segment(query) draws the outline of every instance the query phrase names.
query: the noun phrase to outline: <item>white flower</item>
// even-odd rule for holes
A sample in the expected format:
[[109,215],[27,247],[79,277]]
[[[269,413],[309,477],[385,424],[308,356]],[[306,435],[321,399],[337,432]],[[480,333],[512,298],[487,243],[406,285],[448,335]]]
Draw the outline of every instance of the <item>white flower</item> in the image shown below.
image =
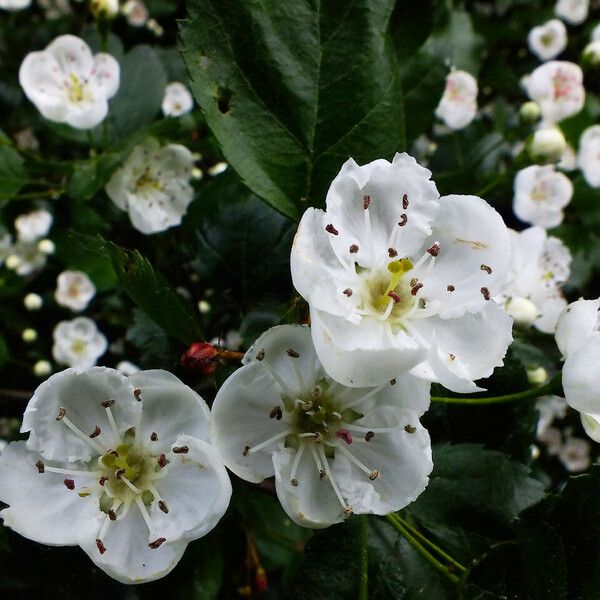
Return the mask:
[[132,375],[140,371],[139,367],[133,363],[124,360],[124,361],[119,362],[116,366],[117,371],[126,376]]
[[571,200],[573,193],[573,186],[569,178],[562,173],[556,171],[553,166],[542,166],[534,165],[519,171],[515,177],[514,188],[513,209],[517,217],[524,222],[547,228],[555,227],[562,222],[564,215],[562,210]]
[[554,456],[558,455],[561,451],[563,445],[562,434],[558,428],[550,426],[537,435],[537,440],[544,444],[549,455]]
[[586,129],[581,136],[579,143],[579,149],[577,157],[578,165],[587,183],[592,187],[596,188],[600,187],[600,125],[594,125]]
[[567,145],[564,149],[559,161],[556,166],[560,170],[569,172],[574,171],[577,167],[577,158],[575,152],[571,146]]
[[93,128],[105,118],[108,112],[108,100],[118,91],[120,70],[118,62],[109,54],[100,53],[93,56],[91,50],[83,40],[72,35],[63,35],[56,38],[45,50],[29,53],[25,58],[20,68],[19,79],[27,97],[32,101],[43,116],[49,120],[64,123],[76,128],[85,129]]
[[536,432],[538,439],[540,439],[544,432],[558,419],[564,419],[566,415],[568,406],[564,398],[553,395],[549,395],[541,398],[536,401],[536,408],[539,413],[539,417]]
[[95,17],[98,18],[113,19],[119,14],[119,0],[90,0],[90,10]]
[[185,85],[179,82],[172,82],[166,86],[164,98],[162,104],[162,111],[165,116],[179,117],[190,112],[193,107],[193,99],[191,93]]
[[129,25],[136,27],[140,27],[146,24],[148,20],[148,11],[143,1],[135,0],[127,0],[121,8],[122,13],[126,16]]
[[586,19],[588,15],[589,5],[589,0],[557,0],[555,7],[555,14],[569,23],[575,25],[583,23]]
[[543,228],[535,226],[517,233],[511,230],[512,260],[511,273],[499,299],[504,304],[507,311],[514,319],[517,325],[525,327],[533,325],[539,330],[546,333],[554,333],[558,318],[566,303],[559,286],[569,278],[571,257],[567,247],[557,238],[548,236]]
[[258,482],[274,475],[278,498],[291,519],[303,526],[318,528],[342,521],[350,513],[387,514],[402,508],[417,498],[427,485],[432,463],[429,435],[418,420],[429,405],[429,384],[407,374],[378,387],[366,389],[344,387],[329,378],[316,357],[308,327],[284,325],[272,328],[260,337],[244,358],[244,366],[233,374],[220,389],[213,405],[211,425],[212,438],[223,461],[236,474],[247,481]]
[[469,125],[476,115],[477,109],[477,101],[478,87],[476,79],[466,71],[458,70],[453,70],[447,75],[445,90],[435,113],[438,118],[442,119],[447,126],[454,130],[459,130]]
[[62,321],[54,328],[53,335],[54,342],[52,353],[55,360],[60,363],[75,367],[86,368],[95,365],[99,357],[106,352],[108,345],[106,337],[98,330],[95,322],[86,317],[78,317],[70,321]]
[[0,9],[12,11],[21,10],[29,7],[31,3],[31,0],[0,0]]
[[10,249],[11,254],[6,258],[6,267],[14,269],[17,274],[21,276],[27,276],[42,269],[46,264],[48,255],[40,251],[37,242],[33,242],[17,241]]
[[122,583],[141,583],[162,577],[172,570],[183,554],[188,543],[208,533],[223,516],[232,494],[228,475],[209,440],[209,410],[204,400],[170,373],[158,370],[141,372],[127,378],[112,369],[97,367],[86,370],[68,369],[56,374],[38,387],[25,412],[21,431],[30,433],[28,441],[11,443],[0,455],[0,499],[9,506],[0,512],[5,525],[29,539],[53,546],[79,545],[99,568]]
[[69,308],[73,311],[80,311],[84,310],[95,295],[96,289],[93,283],[86,273],[79,271],[64,271],[57,277],[57,288],[55,292],[55,300],[61,306]]
[[539,104],[544,120],[550,123],[554,123],[576,114],[582,109],[585,99],[585,90],[583,84],[583,75],[580,67],[572,62],[562,61],[550,61],[540,66],[533,71],[526,82],[526,90],[530,98]]
[[530,50],[541,60],[544,61],[554,58],[566,48],[567,44],[567,31],[565,25],[559,19],[552,19],[543,25],[535,27],[531,30],[528,36],[528,42]]
[[15,220],[15,228],[17,232],[18,239],[25,242],[31,242],[39,240],[47,235],[53,223],[53,217],[47,210],[40,209],[18,216]]
[[546,163],[555,163],[559,161],[567,148],[567,144],[563,133],[558,127],[541,124],[540,128],[535,131],[529,145],[529,151],[531,158],[535,161]]
[[561,461],[567,470],[571,472],[578,472],[585,471],[591,465],[590,450],[590,444],[586,440],[575,437],[569,437],[561,448],[558,456]]
[[292,248],[291,267],[294,286],[310,305],[313,338],[318,356],[329,375],[345,385],[360,387],[378,385],[418,365],[415,374],[440,382],[447,388],[462,392],[479,390],[472,381],[490,375],[502,359],[511,340],[511,320],[502,309],[489,299],[497,294],[508,272],[510,252],[508,231],[497,212],[479,197],[453,195],[440,198],[430,172],[406,154],[397,154],[391,163],[381,159],[360,167],[350,158],[333,182],[327,195],[327,212],[310,207],[303,216]]
[[127,211],[134,227],[143,233],[148,234],[159,232],[180,224],[189,204],[193,198],[193,189],[190,183],[193,160],[191,153],[186,147],[176,144],[171,144],[161,147],[157,139],[151,138],[135,148],[123,167],[116,172],[106,186],[106,192],[113,202],[121,209]]

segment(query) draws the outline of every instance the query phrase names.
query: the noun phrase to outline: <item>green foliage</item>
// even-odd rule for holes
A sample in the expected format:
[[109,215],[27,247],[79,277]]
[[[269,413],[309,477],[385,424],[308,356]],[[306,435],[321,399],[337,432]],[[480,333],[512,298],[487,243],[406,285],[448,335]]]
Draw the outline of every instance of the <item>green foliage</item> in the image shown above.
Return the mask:
[[24,164],[24,160],[16,150],[6,145],[6,138],[0,133],[0,201],[10,200],[29,180]]

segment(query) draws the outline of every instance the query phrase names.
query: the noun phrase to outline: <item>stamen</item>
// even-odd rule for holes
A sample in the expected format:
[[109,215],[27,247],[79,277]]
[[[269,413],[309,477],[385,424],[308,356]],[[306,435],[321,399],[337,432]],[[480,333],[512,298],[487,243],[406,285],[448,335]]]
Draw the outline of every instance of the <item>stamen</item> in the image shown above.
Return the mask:
[[330,482],[338,499],[343,507],[345,512],[348,510],[353,510],[346,503],[343,498],[334,479],[331,471],[324,451],[322,447],[320,447],[320,452],[324,467]]
[[[366,433],[366,434],[373,433],[384,433],[397,430],[398,425],[389,427],[377,428],[369,428],[352,424],[347,425],[347,427],[351,431],[359,433]],[[374,436],[370,436],[369,440],[370,439]],[[365,440],[367,436],[365,435]]]
[[351,297],[353,293],[353,292],[350,288],[346,288],[343,292],[343,294],[347,296],[347,297]]
[[[111,410],[110,406],[105,406],[105,408],[110,425],[113,432],[119,441],[120,440],[122,439],[115,420]],[[112,401],[106,401],[108,402],[112,402],[114,405],[114,400]],[[103,405],[104,407],[104,402]]]
[[423,283],[420,283],[420,282],[411,288],[411,294],[412,296],[416,296],[416,295],[421,288],[423,288]]
[[380,475],[380,471],[376,469],[369,469],[347,449],[347,448],[340,444],[336,444],[336,448],[340,450],[353,464],[368,475],[369,475],[369,479],[374,480]]
[[141,496],[138,495],[135,499],[136,504],[151,534],[153,529],[151,520],[147,510],[142,500]]
[[403,195],[402,204],[404,210],[408,209],[409,203],[408,197],[406,193]]
[[137,401],[141,401],[141,389],[138,388],[134,390],[134,396]]
[[353,440],[352,441],[352,436],[348,429],[342,428],[335,432],[336,437],[337,437],[344,440],[346,444],[351,444]]
[[481,264],[480,268],[481,270],[487,272],[485,273],[491,274],[492,272],[492,268],[487,265],[483,264]]
[[128,479],[124,477],[120,477],[120,480],[124,482],[131,490],[137,494],[143,493],[141,489],[140,489],[132,483]]
[[388,254],[390,258],[394,258],[394,257],[398,256],[398,252],[392,247],[389,247],[388,250]]
[[101,430],[99,426],[95,426],[95,428],[92,433],[89,434],[89,437],[92,439],[99,436],[101,434]]
[[96,539],[96,545],[100,554],[102,555],[106,552],[106,548],[101,540],[102,539]]
[[372,389],[368,392],[361,396],[357,398],[353,399],[346,403],[343,403],[343,409],[345,410],[353,407],[367,400],[378,393],[385,387],[386,387],[387,383],[386,383]]
[[157,460],[160,469],[163,469],[170,462],[166,457],[164,453],[161,453]]
[[290,476],[290,482],[292,486],[296,487],[298,486],[298,482],[296,478],[296,474],[297,470],[301,457],[304,452],[306,445],[301,443],[300,446],[294,458],[292,465]]
[[488,288],[486,287],[482,287],[480,291],[486,301],[490,300],[490,292]]
[[166,540],[166,538],[162,537],[163,538],[159,538],[152,542],[148,544],[148,547],[152,549],[156,549],[160,547]]
[[286,351],[287,355],[292,358],[296,358],[300,357],[300,354],[292,348],[288,348]]
[[322,480],[326,477],[326,472],[323,468],[318,451],[317,452],[317,447],[313,445],[308,445],[319,472],[319,479]]
[[363,206],[364,210],[368,210],[369,207],[371,202],[371,198],[370,195],[364,195],[363,198]]
[[38,473],[44,473],[45,471],[45,467],[44,463],[40,460],[38,460],[35,464],[36,467],[38,471]]
[[400,296],[395,292],[394,291],[390,291],[387,295],[395,302],[393,303],[399,303],[401,300]]
[[404,428],[405,431],[410,434],[414,434],[416,431],[416,427],[410,424],[406,424]]
[[294,360],[292,363],[298,384],[299,388],[299,390],[304,390],[305,388],[305,384],[301,370],[299,365],[297,361]]
[[399,226],[402,227],[406,225],[408,220],[408,219],[407,215],[403,213],[400,218],[400,220],[398,223]]
[[[387,305],[385,312],[382,314],[377,315],[378,320],[383,321],[387,320],[389,317],[393,309],[394,304],[397,302],[394,298],[395,297],[390,296],[390,299]],[[388,295],[389,297],[389,294],[394,294],[394,292],[389,292]],[[398,300],[399,302],[399,298],[398,296]]]
[[282,418],[282,411],[280,406],[275,406],[271,411],[269,415],[271,419],[275,418],[277,420],[281,420]]
[[172,452],[176,454],[187,454],[189,451],[189,447],[187,446],[181,446],[179,447],[174,447],[172,448]]
[[267,361],[263,361],[263,364],[267,369],[272,377],[279,386],[284,394],[290,396],[294,395],[292,391],[288,386],[282,379],[271,365]]
[[357,253],[359,250],[359,246],[355,244],[352,244],[349,249],[349,252],[352,254]]
[[44,465],[45,471],[73,476],[91,476],[96,477],[102,473],[98,471],[74,470],[66,469]]
[[255,357],[257,361],[261,361],[263,360],[265,355],[265,351],[264,348],[261,348],[257,353]]
[[431,256],[436,257],[439,255],[440,250],[440,246],[438,242],[436,242],[425,251],[431,255]]
[[163,500],[159,500],[158,502],[158,506],[161,511],[166,514],[170,513],[169,512],[169,509],[167,505]]
[[447,287],[447,291],[450,292],[454,292],[456,288],[455,287],[454,285],[448,285]]
[[287,429],[271,437],[255,446],[251,447],[246,446],[244,450],[245,450],[244,456],[251,454],[258,451],[267,446],[285,437],[291,433],[291,430]]
[[75,484],[74,480],[70,479],[64,479],[64,485],[70,490],[74,490],[75,488]]
[[66,409],[61,406],[57,419],[63,423],[74,433],[81,439],[89,445],[100,454],[103,454],[104,450],[99,443],[92,439],[71,422],[69,418],[66,415]]
[[112,509],[110,509],[107,513],[107,515],[111,521],[115,521],[117,518],[116,512]]
[[126,469],[124,468],[120,468],[115,471],[114,475],[117,480],[121,480],[123,474],[125,473]]
[[106,400],[105,400],[100,403],[103,408],[108,408],[115,405],[116,403],[116,401],[112,399],[108,399]]
[[56,418],[56,421],[60,421],[63,419],[66,414],[66,408],[62,407],[60,407],[58,411],[58,414]]
[[334,224],[328,224],[325,228],[325,230],[329,233],[333,235],[338,235],[339,233],[339,231],[332,225]]
[[376,256],[375,246],[375,242],[373,236],[370,218],[370,211],[364,209],[364,219],[366,234],[370,242],[371,250],[373,258]]
[[370,442],[373,438],[374,436],[374,432],[371,430],[369,430],[366,434],[364,439],[365,439],[366,442]]
[[158,441],[158,436],[156,432],[152,432],[150,436],[150,440],[153,442],[154,442]]

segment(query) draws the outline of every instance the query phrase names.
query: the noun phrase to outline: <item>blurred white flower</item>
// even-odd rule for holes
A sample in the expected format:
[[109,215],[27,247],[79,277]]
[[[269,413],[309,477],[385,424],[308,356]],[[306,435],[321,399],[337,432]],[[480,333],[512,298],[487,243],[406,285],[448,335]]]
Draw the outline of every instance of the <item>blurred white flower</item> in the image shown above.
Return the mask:
[[31,343],[37,340],[38,338],[38,334],[36,330],[32,328],[27,328],[22,331],[21,336],[22,340],[27,343]]
[[13,134],[16,143],[18,148],[22,150],[39,150],[39,141],[30,127],[28,127]]
[[542,61],[550,60],[562,52],[567,47],[567,31],[565,25],[559,19],[552,19],[543,25],[535,27],[531,30],[528,36],[528,42],[530,50]]
[[70,321],[62,321],[54,328],[53,335],[54,342],[52,350],[53,357],[57,362],[74,367],[87,368],[95,365],[98,359],[106,352],[108,345],[106,337],[98,330],[95,322],[86,317],[78,317]]
[[600,187],[600,125],[595,125],[585,129],[579,141],[579,149],[577,157],[577,163],[587,183],[592,187],[596,188]]
[[459,130],[469,125],[476,115],[477,109],[477,103],[478,87],[476,79],[466,71],[458,70],[453,70],[447,75],[445,89],[442,97],[435,112],[436,116],[444,121],[447,126],[454,130]]
[[48,234],[53,222],[53,218],[50,212],[43,209],[39,209],[19,216],[15,220],[14,226],[17,232],[18,239],[25,242],[31,242],[39,240]]
[[148,20],[148,11],[144,3],[139,0],[128,0],[121,6],[121,11],[125,16],[129,25],[136,27],[141,27],[145,25]]
[[545,333],[554,333],[558,318],[566,303],[559,286],[567,280],[570,274],[571,255],[567,247],[557,238],[548,236],[543,228],[536,226],[518,232],[510,230],[511,240],[511,273],[498,300],[503,303],[507,311],[514,319],[516,324],[523,327],[535,326],[539,330]]
[[[70,0],[37,0],[38,6],[44,11],[44,15],[47,20],[54,20],[71,13],[72,11]],[[75,0],[80,1],[82,0]]]
[[538,104],[532,101],[529,101],[522,104],[519,110],[519,115],[521,119],[527,123],[534,123],[540,118],[541,114],[541,110]]
[[558,428],[549,426],[537,435],[536,439],[544,445],[549,455],[554,456],[558,455],[561,451],[563,444],[562,433]]
[[35,293],[29,293],[23,298],[23,303],[26,309],[30,311],[35,311],[40,309],[43,305],[43,300],[41,296]]
[[84,310],[95,295],[96,289],[93,283],[86,273],[79,271],[64,271],[57,277],[57,287],[55,293],[55,300],[61,306],[66,307],[74,311],[80,311]]
[[588,15],[589,5],[589,0],[557,0],[555,7],[555,14],[569,24],[576,25],[583,23],[586,19]]
[[79,545],[99,568],[122,583],[137,584],[158,579],[171,571],[181,558],[189,542],[205,535],[216,525],[226,511],[231,495],[231,484],[225,468],[210,443],[208,406],[200,396],[170,373],[158,370],[141,372],[127,378],[112,369],[95,367],[87,370],[68,369],[54,375],[38,387],[25,412],[21,431],[30,433],[28,441],[12,442],[0,455],[0,500],[9,506],[0,511],[4,524],[25,537],[53,546]]
[[526,92],[531,99],[539,104],[544,120],[548,123],[555,123],[576,114],[582,109],[585,99],[585,90],[583,84],[583,75],[580,67],[572,62],[562,61],[550,61],[540,66],[533,71],[526,82]]
[[32,0],[0,0],[0,9],[11,11],[21,10],[29,7]]
[[228,350],[238,350],[242,342],[242,338],[238,330],[229,330],[224,336],[218,337],[213,338],[209,343],[214,346],[223,347]]
[[172,82],[167,85],[165,89],[165,93],[162,104],[162,111],[165,116],[179,117],[188,113],[193,109],[193,99],[191,94],[187,87],[182,83],[178,82]]
[[593,41],[600,40],[600,23],[596,25],[592,31],[591,36],[591,41]]
[[600,40],[594,40],[587,45],[584,49],[582,56],[582,64],[585,66],[597,67],[600,63]]
[[285,325],[272,328],[260,337],[244,358],[244,366],[233,374],[220,389],[213,404],[211,426],[212,438],[223,461],[239,477],[256,483],[274,475],[277,495],[285,511],[294,522],[306,527],[321,528],[341,521],[351,513],[387,514],[400,509],[416,499],[427,485],[432,463],[429,435],[418,420],[429,405],[429,384],[408,374],[375,388],[347,388],[333,381],[324,371],[315,353],[309,329],[301,326]]
[[157,139],[151,138],[140,145],[136,146],[122,168],[116,171],[106,186],[106,193],[119,208],[128,212],[132,225],[144,234],[156,233],[180,224],[189,204],[193,198],[193,189],[190,183],[193,160],[191,153],[186,147],[176,144],[169,144],[161,147]]
[[577,157],[572,147],[567,144],[561,156],[559,162],[555,165],[560,170],[569,172],[575,170],[577,167]]
[[134,374],[140,371],[140,369],[138,366],[131,362],[125,360],[120,362],[116,366],[116,370],[125,376],[129,376]]
[[559,161],[567,148],[567,144],[563,133],[557,126],[549,126],[543,123],[533,134],[528,148],[531,158],[535,161],[545,163],[555,163]]
[[37,242],[33,242],[17,241],[10,249],[10,254],[6,259],[6,267],[12,269],[20,276],[27,276],[43,269],[47,261],[47,254],[40,251]]
[[90,10],[96,18],[113,19],[119,14],[119,0],[90,0]]
[[554,422],[556,420],[564,419],[566,415],[568,407],[565,399],[554,395],[549,395],[538,399],[536,402],[536,408],[539,413],[539,418],[537,424],[536,434],[539,440],[543,434]]
[[216,163],[207,169],[207,173],[211,176],[216,176],[226,171],[228,167],[228,163],[222,161]]
[[35,376],[39,378],[43,378],[49,375],[52,371],[52,366],[50,362],[46,360],[38,360],[33,366],[33,372]]
[[538,225],[545,228],[551,228],[560,224],[564,216],[562,209],[570,202],[573,194],[573,186],[569,178],[562,173],[556,171],[552,165],[543,166],[533,165],[518,171],[514,181],[513,211],[520,220],[533,225]]
[[109,54],[100,53],[93,56],[91,50],[83,40],[72,35],[63,35],[56,38],[45,50],[29,53],[25,58],[20,68],[19,79],[27,97],[32,101],[43,116],[49,120],[64,123],[79,129],[95,128],[108,114],[108,100],[118,91],[120,70],[118,62]]
[[579,472],[584,471],[591,465],[590,448],[589,442],[583,439],[575,437],[568,437],[560,450],[558,455],[560,460],[569,472]]
[[509,270],[510,250],[508,231],[499,214],[480,197],[453,195],[440,198],[430,172],[405,153],[396,155],[392,162],[380,159],[362,166],[349,159],[329,187],[325,210],[310,208],[304,214],[292,247],[291,268],[294,285],[310,306],[313,339],[319,359],[330,376],[344,385],[360,387],[379,385],[408,370],[455,391],[468,392],[479,390],[473,381],[490,375],[495,367],[501,364],[511,337],[512,322],[505,312],[490,299],[499,292]]

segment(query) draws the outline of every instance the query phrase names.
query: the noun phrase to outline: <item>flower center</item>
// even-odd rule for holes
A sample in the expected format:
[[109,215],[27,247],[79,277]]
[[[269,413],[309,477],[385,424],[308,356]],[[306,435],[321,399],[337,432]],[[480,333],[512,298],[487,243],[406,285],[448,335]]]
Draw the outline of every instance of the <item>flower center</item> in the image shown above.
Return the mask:
[[387,273],[382,273],[371,277],[366,284],[368,292],[367,301],[375,312],[381,314],[387,314],[387,318],[397,320],[402,314],[411,309],[416,299],[410,290],[416,283],[406,277],[407,273],[413,269],[413,264],[410,259],[404,258],[387,264]]
[[145,195],[157,191],[163,191],[164,187],[157,177],[152,174],[148,168],[147,168],[141,176],[136,180],[135,185],[135,193],[139,195]]
[[74,104],[80,104],[86,100],[86,90],[87,92],[87,99],[92,99],[87,88],[87,83],[85,80],[82,82],[77,75],[71,73],[69,81],[67,84],[68,94],[69,101]]
[[87,347],[87,343],[85,340],[81,339],[77,339],[73,341],[71,345],[71,349],[73,353],[79,355],[85,352],[85,351]]

